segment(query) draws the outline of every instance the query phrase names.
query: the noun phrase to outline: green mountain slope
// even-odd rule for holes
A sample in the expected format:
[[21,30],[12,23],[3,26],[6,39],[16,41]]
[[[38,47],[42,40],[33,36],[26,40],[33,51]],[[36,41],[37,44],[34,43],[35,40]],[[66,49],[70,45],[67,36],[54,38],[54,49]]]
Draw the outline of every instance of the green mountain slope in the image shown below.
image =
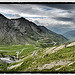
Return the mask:
[[[75,45],[75,43],[72,43],[67,45],[66,44],[66,48],[64,47],[65,45],[63,47],[63,45],[55,47],[54,49],[51,48],[44,49],[45,50],[38,50],[40,51],[36,52],[36,55],[32,57],[28,57],[27,59],[24,59],[24,62],[16,68],[15,67],[11,69],[9,67],[10,70],[8,71],[12,71],[13,69],[13,71],[22,72],[72,72],[70,71],[74,72],[75,70],[75,65],[74,67],[75,63],[75,54],[74,56],[75,52],[74,50],[75,46],[70,46],[73,44]],[[46,53],[49,49],[50,52]],[[52,51],[50,50],[51,49],[52,49]],[[53,51],[53,54],[52,52]]]
[[[32,45],[25,45],[27,46],[23,45],[19,45],[4,47],[6,46],[0,46],[0,51],[1,49],[0,54],[0,56],[3,58],[3,57],[6,58],[7,58],[7,57],[11,59],[8,60],[9,59],[5,59],[7,60],[3,59],[0,58],[1,59],[0,66],[1,64],[0,68],[0,71],[3,72],[74,72],[75,70],[75,50],[74,52],[75,46],[75,42],[71,42],[73,43],[68,43],[57,46],[52,47],[42,48],[37,47],[37,48]],[[17,53],[15,52],[19,52],[18,56],[17,58]],[[8,52],[9,50],[10,52]],[[10,60],[10,62],[8,61]],[[10,50],[11,48],[11,51]]]

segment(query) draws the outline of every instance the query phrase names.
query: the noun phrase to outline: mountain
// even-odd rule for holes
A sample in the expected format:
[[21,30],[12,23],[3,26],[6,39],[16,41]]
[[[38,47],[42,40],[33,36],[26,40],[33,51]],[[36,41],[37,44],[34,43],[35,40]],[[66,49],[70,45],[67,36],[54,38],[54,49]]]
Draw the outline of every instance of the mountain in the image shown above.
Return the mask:
[[75,30],[71,30],[73,31],[69,31],[63,34],[65,37],[69,39],[69,41],[75,41]]
[[64,36],[57,34],[47,29],[46,27],[42,26],[38,26],[34,23],[22,17],[21,18],[13,19],[9,19],[4,16],[1,14],[0,15],[0,44],[6,45],[19,44],[33,44],[31,43],[35,44],[35,43],[43,45],[44,46],[45,45],[49,46],[47,45],[51,45],[55,43],[58,44],[66,42],[67,40]]

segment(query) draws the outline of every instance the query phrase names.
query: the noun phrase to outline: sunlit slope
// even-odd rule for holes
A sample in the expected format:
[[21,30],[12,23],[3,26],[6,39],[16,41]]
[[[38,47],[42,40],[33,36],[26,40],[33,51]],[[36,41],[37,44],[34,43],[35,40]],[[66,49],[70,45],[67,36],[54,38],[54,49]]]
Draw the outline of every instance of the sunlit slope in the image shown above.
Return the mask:
[[75,63],[75,49],[74,51],[75,47],[75,42],[71,42],[73,43],[62,44],[64,45],[56,46],[52,47],[44,48],[39,49],[39,48],[35,51],[37,52],[33,51],[32,50],[31,54],[26,53],[29,54],[27,56],[20,59],[19,58],[20,61],[13,63],[9,64],[7,67],[7,72],[74,72],[75,70],[75,65],[74,67]]
[[30,58],[32,56],[33,52],[33,51],[41,49],[42,48],[36,47],[33,45],[18,45],[6,46],[0,45],[0,71],[3,72],[7,71],[7,66],[11,65],[12,64],[18,63],[24,60],[24,58],[30,55]]

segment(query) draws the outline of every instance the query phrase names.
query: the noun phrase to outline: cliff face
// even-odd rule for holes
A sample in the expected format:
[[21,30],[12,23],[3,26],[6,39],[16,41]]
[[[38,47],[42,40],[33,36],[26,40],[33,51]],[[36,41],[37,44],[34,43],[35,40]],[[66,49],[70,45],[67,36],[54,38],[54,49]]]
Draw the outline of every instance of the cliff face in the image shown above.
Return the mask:
[[1,14],[0,15],[0,44],[11,44],[9,45],[14,44],[27,44],[35,42],[35,43],[40,40],[41,42],[43,39],[44,43],[48,43],[46,42],[50,43],[55,42],[59,43],[63,43],[63,42],[67,41],[67,39],[61,35],[55,33],[47,29],[46,27],[42,26],[38,26],[34,23],[29,21],[26,19],[22,17],[17,19],[9,19],[7,18]]

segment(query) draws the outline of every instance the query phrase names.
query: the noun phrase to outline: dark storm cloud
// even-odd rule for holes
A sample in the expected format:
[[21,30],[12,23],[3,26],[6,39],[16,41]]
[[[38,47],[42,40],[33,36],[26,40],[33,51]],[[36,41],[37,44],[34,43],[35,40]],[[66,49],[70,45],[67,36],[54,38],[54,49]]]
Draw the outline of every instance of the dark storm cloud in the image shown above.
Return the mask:
[[75,5],[75,4],[45,4],[46,6],[56,8],[66,10],[70,10],[74,9]]
[[[15,14],[13,13],[18,14],[22,13],[27,14],[34,15],[47,16],[51,16],[51,15],[58,16],[60,12],[61,14],[68,13],[73,13],[69,10],[72,9],[73,9],[75,5],[73,4],[2,4],[1,3],[0,8],[8,10],[11,9],[9,10],[13,10],[15,11],[11,14]],[[65,10],[66,10],[68,11],[57,10],[52,8],[57,8]],[[57,14],[57,12],[59,12],[58,15]],[[55,12],[54,14],[52,13]],[[36,13],[36,11],[37,11],[37,12]]]
[[57,18],[52,18],[60,21],[73,21],[75,19],[71,17],[72,18],[62,17],[55,17]]
[[[22,13],[32,15],[41,15],[42,16],[47,15],[48,17],[48,14],[46,10],[50,9],[49,8],[45,8],[44,6],[44,9],[42,5],[32,4],[2,4],[1,3],[0,8],[7,10],[5,9],[9,10],[13,10],[15,12],[11,14],[20,13],[18,14]],[[45,12],[46,12],[46,13],[45,14]],[[49,11],[49,13],[50,13],[50,12]]]
[[43,25],[47,27],[48,25],[48,28],[53,29],[53,31],[55,31],[59,33],[61,32],[61,33],[65,31],[69,30],[73,28],[75,28],[75,21],[74,23],[75,19],[74,16],[75,18],[75,4],[0,4],[0,13],[4,14],[10,18],[24,17],[28,19],[29,19],[34,22],[38,25]]

